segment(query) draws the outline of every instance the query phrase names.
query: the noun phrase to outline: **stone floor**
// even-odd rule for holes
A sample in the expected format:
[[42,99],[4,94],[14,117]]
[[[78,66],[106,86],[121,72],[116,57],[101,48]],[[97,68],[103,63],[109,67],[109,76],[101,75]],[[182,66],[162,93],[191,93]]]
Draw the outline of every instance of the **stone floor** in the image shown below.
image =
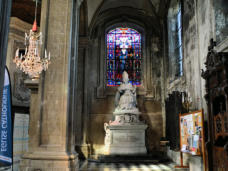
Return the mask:
[[[173,163],[167,163],[153,164],[145,163],[147,164],[131,163],[103,163],[91,162],[83,161],[85,162],[80,162],[80,167],[79,171],[187,171],[190,169],[176,169],[174,168],[175,164]],[[0,167],[0,171],[12,171],[12,169],[8,167]],[[17,169],[15,170],[15,169],[13,170],[18,171]]]
[[[82,163],[81,162],[79,171],[173,171],[175,170],[182,171],[182,169],[174,169],[175,164],[173,163],[169,163],[161,164],[163,163],[153,164],[147,163],[143,164],[135,163],[102,163],[90,162],[86,161]],[[186,170],[185,168],[184,170]]]

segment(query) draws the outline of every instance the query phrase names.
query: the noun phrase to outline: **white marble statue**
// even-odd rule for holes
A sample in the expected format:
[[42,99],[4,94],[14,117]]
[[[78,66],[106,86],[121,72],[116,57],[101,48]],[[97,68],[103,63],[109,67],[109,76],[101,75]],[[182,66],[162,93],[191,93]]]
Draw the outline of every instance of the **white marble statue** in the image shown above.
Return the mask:
[[114,121],[110,120],[109,123],[104,123],[105,136],[104,141],[105,145],[104,152],[105,154],[114,155],[131,155],[146,154],[147,152],[145,144],[145,131],[148,127],[146,124],[139,120],[140,113],[137,107],[136,94],[136,86],[132,86],[132,85],[129,81],[128,74],[124,70],[123,75],[123,82],[118,89],[115,99],[115,103],[116,107],[113,113],[115,118]]
[[140,114],[140,113],[137,107],[136,94],[136,86],[132,86],[132,85],[129,81],[128,74],[125,70],[123,73],[123,82],[118,89],[117,93],[116,94],[115,101],[115,105],[116,107],[114,113],[115,115],[122,114]]

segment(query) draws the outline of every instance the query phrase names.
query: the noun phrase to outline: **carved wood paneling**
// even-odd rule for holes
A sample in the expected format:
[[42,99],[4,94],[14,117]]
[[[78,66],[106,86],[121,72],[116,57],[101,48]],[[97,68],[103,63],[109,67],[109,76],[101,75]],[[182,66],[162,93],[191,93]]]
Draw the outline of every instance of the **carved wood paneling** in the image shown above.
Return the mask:
[[205,64],[206,66],[206,71],[202,71],[202,76],[206,81],[206,93],[205,98],[207,102],[208,108],[208,114],[209,136],[207,144],[207,152],[208,156],[209,170],[217,171],[219,170],[223,171],[228,170],[228,111],[228,56],[228,52],[217,52],[213,49],[216,44],[212,38],[211,43],[208,49],[207,59]]

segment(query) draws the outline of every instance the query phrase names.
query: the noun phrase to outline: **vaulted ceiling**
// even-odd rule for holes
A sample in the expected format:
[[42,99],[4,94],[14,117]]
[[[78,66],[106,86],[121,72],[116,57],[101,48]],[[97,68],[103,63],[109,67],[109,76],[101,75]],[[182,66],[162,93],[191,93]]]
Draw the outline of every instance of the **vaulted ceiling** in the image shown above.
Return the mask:
[[[17,17],[22,20],[31,24],[33,23],[35,16],[35,4],[36,6],[35,0],[12,0],[12,4],[11,15],[13,17]],[[37,20],[38,26],[40,22],[41,4],[39,0],[37,11]]]
[[168,5],[170,0],[87,0],[88,16],[88,25],[90,25],[92,19],[96,12],[102,13],[100,12],[105,11],[107,11],[105,10],[121,7],[130,7],[138,9],[143,10],[149,14],[147,15],[153,15],[157,17],[163,17],[166,11],[167,11]]
[[[149,15],[153,15],[157,17],[161,17],[164,16],[165,12],[167,11],[168,5],[170,0],[85,0],[83,1],[87,1],[88,19],[88,25],[90,25],[92,19],[96,12],[101,12],[110,9],[116,8],[122,6],[130,7],[146,11]],[[20,19],[29,23],[32,24],[34,20],[35,12],[35,0],[12,0],[12,9],[11,16],[20,18]],[[38,26],[40,22],[41,6],[41,0],[38,0],[37,20]]]

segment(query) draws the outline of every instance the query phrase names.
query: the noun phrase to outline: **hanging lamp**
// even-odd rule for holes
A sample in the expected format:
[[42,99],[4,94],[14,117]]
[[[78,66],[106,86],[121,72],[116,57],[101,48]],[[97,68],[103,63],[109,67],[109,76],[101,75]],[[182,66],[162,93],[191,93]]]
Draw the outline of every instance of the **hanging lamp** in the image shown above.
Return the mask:
[[25,35],[25,47],[26,45],[25,53],[24,55],[20,54],[19,53],[19,47],[16,51],[15,57],[13,61],[19,69],[23,71],[24,73],[28,74],[30,78],[38,78],[40,73],[44,70],[45,72],[48,68],[49,63],[50,65],[50,51],[48,55],[47,56],[47,52],[45,48],[45,56],[43,57],[40,56],[41,47],[42,43],[42,33],[40,32],[38,32],[37,25],[37,20],[36,22],[37,14],[37,0],[36,0],[35,15],[34,23],[33,24],[32,28],[29,33],[29,35],[28,36],[26,32]]

